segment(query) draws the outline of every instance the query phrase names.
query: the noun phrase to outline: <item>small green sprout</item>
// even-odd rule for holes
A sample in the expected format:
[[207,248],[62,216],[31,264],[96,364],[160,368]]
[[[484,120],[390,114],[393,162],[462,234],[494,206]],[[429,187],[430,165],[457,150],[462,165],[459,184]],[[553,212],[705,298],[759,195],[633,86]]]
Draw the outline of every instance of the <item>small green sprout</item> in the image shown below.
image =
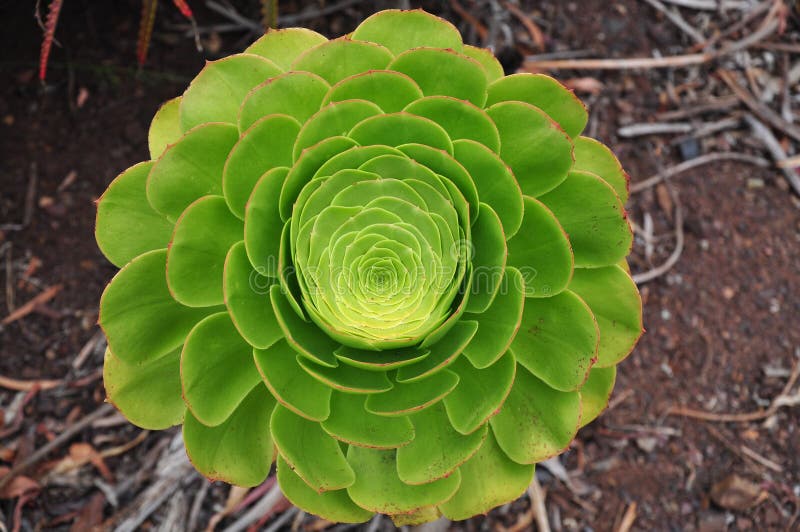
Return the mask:
[[452,24],[422,11],[388,11],[369,16],[352,34],[332,41],[301,27],[269,32],[242,53],[208,63],[181,96],[164,104],[148,132],[151,160],[135,165],[115,179],[98,203],[96,237],[103,254],[121,270],[106,288],[100,304],[100,322],[108,338],[104,376],[108,397],[132,423],[153,430],[182,424],[186,450],[194,466],[207,477],[249,487],[261,483],[276,460],[278,481],[287,498],[304,510],[336,522],[364,522],[377,512],[390,515],[397,523],[421,523],[444,515],[455,521],[484,513],[521,495],[531,481],[535,463],[563,452],[580,427],[593,420],[607,404],[619,362],[632,350],[642,331],[641,300],[624,261],[633,240],[623,207],[628,195],[628,177],[607,147],[581,135],[589,117],[583,104],[552,77],[530,74],[505,75],[491,52],[464,44]]

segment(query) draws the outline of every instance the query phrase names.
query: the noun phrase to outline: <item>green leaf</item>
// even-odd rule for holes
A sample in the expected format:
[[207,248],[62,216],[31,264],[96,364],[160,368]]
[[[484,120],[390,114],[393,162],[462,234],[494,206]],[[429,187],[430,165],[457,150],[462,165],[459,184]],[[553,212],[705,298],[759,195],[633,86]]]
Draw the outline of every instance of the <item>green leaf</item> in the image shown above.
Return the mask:
[[523,102],[501,102],[490,107],[487,112],[494,121],[499,131],[501,144],[500,155],[513,171],[523,194],[535,197],[552,190],[565,180],[573,164],[573,147],[570,138],[551,118],[538,108]]
[[334,354],[339,344],[326,335],[318,326],[301,318],[291,306],[282,287],[278,285],[273,285],[270,291],[270,298],[276,318],[290,345],[301,355],[317,363],[330,368],[338,367],[338,363]]
[[479,216],[472,226],[472,242],[474,255],[472,259],[473,273],[470,298],[466,307],[466,312],[475,313],[485,312],[491,305],[495,298],[500,287],[504,275],[507,257],[506,240],[500,218],[488,204],[481,203]]
[[269,473],[274,456],[274,446],[270,435],[269,418],[275,406],[275,400],[263,386],[256,386],[252,390],[225,422],[215,427],[208,427],[202,424],[187,410],[183,430],[183,437],[187,453],[194,467],[210,480],[219,480],[240,486],[256,486],[263,482]]
[[186,307],[177,302],[170,296],[165,279],[166,250],[156,250],[145,253],[134,259],[118,272],[106,288],[100,300],[99,322],[107,338],[109,347],[116,357],[128,364],[144,364],[166,355],[182,345],[187,334],[198,321],[219,308],[206,308],[198,309]]
[[447,370],[443,370],[421,380],[407,383],[397,382],[390,391],[368,396],[365,406],[367,411],[378,415],[391,416],[403,416],[428,407],[442,399],[454,389],[458,383],[458,376]]
[[[470,211],[470,219],[474,220],[478,217],[479,201],[478,191],[472,178],[464,167],[446,151],[434,148],[428,145],[416,143],[398,145],[399,150],[406,154],[410,159],[422,165],[440,176],[448,179],[454,184],[468,204]],[[442,214],[439,210],[435,212]]]
[[520,464],[531,464],[545,460],[560,453],[565,449],[576,434],[581,414],[580,398],[578,392],[561,392],[554,390],[538,379],[522,367],[518,366],[513,387],[500,412],[489,421],[499,446],[511,460]]
[[586,303],[571,291],[567,290],[549,298],[538,298],[528,299],[525,304],[520,329],[511,345],[512,350],[518,362],[551,387],[563,391],[572,391],[580,387],[586,379],[590,368],[596,358],[599,331],[594,316]]
[[600,333],[597,364],[601,367],[608,367],[617,364],[630,353],[643,332],[642,313],[642,301],[636,286],[629,274],[618,265],[600,268],[588,269],[577,268],[569,288],[579,295],[587,304],[596,318]]
[[349,136],[361,145],[376,144],[395,146],[411,143],[422,144],[445,151],[452,154],[452,144],[445,130],[440,126],[431,120],[403,112],[401,113],[383,114],[367,118],[361,121],[350,131]]
[[[261,118],[273,114],[279,114],[288,115],[302,124],[317,111],[330,88],[327,82],[318,76],[309,72],[289,72],[269,79],[249,92],[240,109],[238,123],[240,132],[245,131]],[[276,135],[272,140],[283,140]]]
[[390,514],[410,513],[425,507],[441,503],[449,499],[459,487],[461,479],[458,471],[448,477],[423,485],[413,486],[403,483],[398,476],[394,450],[381,450],[350,446],[347,453],[347,458],[356,475],[356,481],[347,491],[355,503],[362,507],[374,512]]
[[404,73],[416,81],[425,96],[443,95],[469,101],[479,107],[483,107],[486,100],[487,79],[483,67],[475,60],[452,50],[431,48],[415,48],[407,51],[397,56],[389,65],[389,69]]
[[293,145],[301,127],[299,122],[290,116],[277,114],[266,116],[258,120],[251,128],[244,132],[241,138],[231,151],[224,168],[222,186],[226,201],[233,214],[244,220],[246,205],[256,184],[265,173],[275,168],[291,166],[293,161],[292,154]]
[[414,438],[415,433],[414,428],[409,418],[404,416],[394,417],[375,415],[365,410],[366,397],[359,395],[347,393],[333,392],[331,399],[331,415],[322,424],[322,428],[332,436],[351,445],[381,449],[390,449],[404,446],[411,442]]
[[[340,102],[334,102],[322,108],[305,123],[297,137],[293,151],[293,160],[298,160],[305,149],[318,145],[322,145],[322,141],[334,137],[348,135],[352,128],[365,119],[382,113],[381,109],[372,102],[364,100],[349,100]],[[374,144],[378,142],[370,142]]]
[[177,222],[167,257],[167,280],[171,294],[179,302],[187,306],[200,307],[223,304],[223,271],[226,256],[232,245],[242,239],[243,223],[231,214],[223,198],[219,196],[207,196],[198,200],[187,208]]
[[284,225],[280,216],[278,198],[289,171],[285,166],[271,169],[261,177],[255,185],[247,203],[244,220],[244,242],[249,260],[257,272],[261,275],[277,279],[281,237]]
[[385,113],[393,113],[401,111],[410,103],[423,96],[421,90],[411,78],[401,73],[385,70],[374,70],[357,74],[342,80],[332,87],[326,98],[326,103],[356,99],[371,101],[380,107]]
[[153,208],[174,222],[193,201],[210,194],[217,195],[222,194],[222,179],[223,169],[230,150],[239,139],[238,129],[234,125],[216,123],[203,125],[186,133],[177,143],[168,147],[152,168],[148,177],[146,191],[148,200]]
[[161,214],[153,210],[147,201],[146,192],[146,181],[153,162],[143,162],[131,167],[114,179],[98,201],[95,234],[98,245],[105,256],[116,266],[121,267],[142,253],[156,249],[166,248],[171,237],[173,225]]
[[442,514],[436,506],[430,505],[408,513],[392,514],[389,516],[396,528],[414,527],[435,521],[440,518]]
[[512,352],[507,350],[504,355],[493,364],[483,369],[477,369],[464,357],[460,357],[449,369],[459,376],[459,385],[448,395],[443,399],[451,425],[462,434],[470,434],[477,430],[498,412],[510,392],[516,372],[516,363]]
[[574,153],[575,161],[573,170],[590,172],[599,176],[611,186],[619,197],[623,205],[627,202],[629,194],[629,176],[623,169],[618,159],[609,148],[598,141],[587,137],[581,136],[574,139]]
[[378,43],[384,46],[396,55],[410,49],[421,47],[444,48],[450,48],[459,52],[462,47],[461,35],[455,26],[443,19],[430,14],[420,9],[412,10],[405,10],[387,9],[374,14],[364,20],[355,30],[351,39]]
[[486,368],[492,365],[505,354],[519,328],[525,301],[525,281],[520,271],[512,267],[507,267],[497,295],[491,305],[485,312],[478,314],[465,314],[463,319],[478,321],[478,331],[471,341],[464,350],[464,354],[476,368]]
[[349,169],[358,168],[367,162],[375,158],[386,155],[403,156],[403,152],[393,147],[379,145],[359,146],[356,145],[354,140],[354,147],[335,155],[319,167],[313,178],[324,177],[329,177],[342,170]]
[[301,356],[298,361],[301,367],[317,379],[333,388],[347,393],[362,394],[378,393],[390,390],[393,386],[384,373],[361,369],[348,365],[341,365],[334,368],[318,365]]
[[289,305],[288,309],[293,310],[297,317],[304,321],[308,321],[307,316],[299,302],[300,290],[296,272],[291,255],[290,230],[290,222],[286,222],[281,237],[278,267],[279,277],[279,285],[282,293]]
[[396,349],[385,351],[373,351],[358,349],[346,346],[342,346],[336,350],[335,355],[341,361],[349,365],[364,369],[375,371],[386,371],[413,364],[429,356],[431,350],[415,348],[403,349]]
[[[572,277],[574,259],[570,241],[560,223],[560,219],[541,202],[526,195],[524,199],[524,217],[520,229],[515,236],[508,241],[508,264],[519,269],[525,282],[526,297],[549,297],[564,290]],[[575,208],[581,207],[585,210],[588,204],[584,202],[574,203]]]
[[563,128],[566,133],[572,137],[580,135],[588,121],[588,111],[581,101],[568,89],[551,77],[541,74],[533,74],[523,73],[508,76],[497,80],[489,86],[488,93],[487,107],[499,102],[512,101],[526,102],[539,108],[545,112]]
[[501,219],[505,235],[508,240],[515,235],[521,225],[524,211],[522,192],[512,172],[500,158],[488,148],[481,144],[470,140],[458,140],[453,143],[455,159],[468,171],[475,185],[480,201],[486,203],[491,206]]
[[148,143],[150,158],[154,160],[161,155],[168,145],[172,144],[178,141],[183,134],[183,131],[180,126],[179,111],[181,97],[176,97],[164,103],[155,114],[150,126],[148,133]]
[[488,83],[490,84],[504,76],[504,69],[498,60],[490,50],[469,45],[465,45],[462,51],[462,53],[478,62],[484,70]]
[[121,411],[130,422],[139,427],[150,430],[162,430],[183,422],[185,407],[181,393],[180,368],[180,351],[176,350],[158,359],[141,364],[129,364],[114,356],[110,350],[106,350],[103,368],[103,378],[108,401]]
[[254,54],[267,58],[284,70],[289,70],[297,57],[307,50],[328,41],[323,35],[306,28],[284,28],[282,29],[271,29],[247,48],[244,53]]
[[225,303],[233,323],[241,336],[253,347],[265,349],[272,345],[283,337],[283,332],[277,321],[269,297],[269,290],[276,280],[261,276],[252,266],[247,257],[244,242],[240,242],[231,247],[225,261],[223,277],[223,288]]
[[299,366],[296,360],[297,353],[290,347],[286,341],[281,340],[267,349],[254,349],[254,356],[256,364],[268,389],[282,405],[301,416],[314,421],[322,421],[328,418],[330,411],[331,388],[321,383],[310,375]]
[[418,381],[451,365],[474,337],[478,329],[478,322],[460,319],[438,342],[429,346],[431,354],[416,364],[401,367],[397,374],[397,380],[404,383]]
[[484,110],[466,101],[447,96],[429,96],[412,102],[404,110],[409,113],[430,119],[442,126],[452,140],[467,139],[475,141],[498,153],[500,149],[500,140],[497,128],[492,120]]
[[275,444],[281,456],[298,476],[302,478],[307,484],[318,492],[337,490],[349,487],[355,482],[354,472],[343,454],[338,442],[326,433],[318,422],[308,420],[279,405],[273,411],[270,423],[270,427]]
[[225,122],[234,125],[238,123],[239,108],[250,90],[268,78],[281,74],[282,70],[275,63],[261,56],[245,53],[232,55],[215,61],[207,62],[205,66],[193,80],[183,95],[180,107],[180,121],[182,129],[186,131],[196,126],[212,122]]
[[486,426],[468,435],[461,434],[451,426],[444,407],[440,402],[431,407],[412,415],[411,420],[414,426],[416,435],[411,443],[397,450],[397,469],[399,477],[404,483],[413,485],[426,484],[451,475],[459,466],[465,462],[478,450],[487,434]]
[[453,497],[439,506],[444,515],[451,520],[462,520],[487,513],[494,508],[517,499],[523,494],[532,480],[534,472],[534,465],[520,465],[510,460],[499,446],[494,436],[490,433],[477,453],[459,469],[462,477],[461,487]]
[[288,221],[292,214],[293,207],[302,189],[322,167],[335,160],[338,156],[349,152],[357,146],[356,142],[346,137],[340,136],[334,136],[323,140],[314,145],[303,150],[289,172],[280,191],[279,202],[279,209],[282,220]]
[[183,395],[188,408],[196,419],[208,426],[217,426],[227,420],[240,403],[261,380],[259,373],[252,359],[252,347],[242,339],[226,311],[210,316],[199,322],[188,335],[181,356],[181,375]]
[[615,366],[604,368],[595,366],[591,369],[588,379],[584,385],[580,390],[580,395],[582,407],[581,420],[580,426],[582,427],[587,425],[598,417],[603,410],[607,407],[615,383],[617,370]]
[[356,505],[344,489],[319,493],[306,484],[292,469],[282,457],[278,456],[277,461],[277,478],[282,492],[290,502],[305,511],[332,522],[345,523],[360,523],[368,521],[373,516],[373,512],[368,511]]
[[351,40],[346,38],[333,39],[308,50],[297,58],[292,65],[292,70],[301,70],[315,73],[332,85],[350,76],[370,70],[384,70],[392,59],[392,54],[384,47],[378,44]]
[[615,264],[625,257],[631,249],[633,236],[623,207],[613,188],[596,175],[586,172],[575,171],[570,173],[568,179],[551,192],[539,198],[553,213],[569,236],[577,267],[590,267],[607,266]]

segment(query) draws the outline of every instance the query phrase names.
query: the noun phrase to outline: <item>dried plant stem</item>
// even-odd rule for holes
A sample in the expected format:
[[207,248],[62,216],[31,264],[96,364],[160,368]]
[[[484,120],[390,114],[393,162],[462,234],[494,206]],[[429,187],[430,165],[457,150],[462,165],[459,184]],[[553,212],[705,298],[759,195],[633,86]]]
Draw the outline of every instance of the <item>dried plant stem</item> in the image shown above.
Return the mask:
[[278,24],[279,10],[278,0],[261,0],[262,22],[265,30],[268,30],[276,28]]
[[93,421],[102,417],[111,412],[114,407],[110,404],[103,404],[93,412],[87,415],[80,420],[68,427],[54,439],[38,449],[25,459],[13,467],[9,471],[4,477],[0,478],[0,489],[7,485],[12,479],[29,468],[33,466],[43,459],[52,451],[67,442],[78,433],[90,425]]
[[800,376],[800,362],[796,362],[789,378],[781,393],[774,399],[768,408],[752,412],[744,413],[715,413],[679,406],[672,407],[667,411],[667,415],[674,415],[715,422],[746,422],[762,420],[774,414],[783,406],[791,406],[790,401],[786,401],[790,391]]
[[666,169],[642,181],[632,184],[630,188],[631,195],[642,191],[679,174],[703,165],[725,160],[730,160],[743,162],[766,168],[770,167],[770,162],[763,158],[735,152],[717,152],[700,156]]
[[683,213],[683,208],[678,196],[671,187],[666,187],[672,199],[675,206],[674,221],[675,219],[675,239],[676,241],[674,250],[664,263],[657,267],[642,273],[636,274],[631,277],[637,285],[648,282],[657,278],[669,271],[678,261],[682,253],[684,246]]
[[535,475],[528,489],[528,494],[530,498],[532,507],[531,509],[537,522],[538,532],[551,532],[545,504],[545,496],[542,488]]

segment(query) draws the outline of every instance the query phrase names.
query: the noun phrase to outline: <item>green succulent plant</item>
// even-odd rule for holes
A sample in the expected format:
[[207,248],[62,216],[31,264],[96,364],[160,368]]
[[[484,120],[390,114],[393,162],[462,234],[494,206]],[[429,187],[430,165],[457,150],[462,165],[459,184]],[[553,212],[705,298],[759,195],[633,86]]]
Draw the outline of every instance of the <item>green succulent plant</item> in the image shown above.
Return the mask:
[[531,481],[535,463],[563,452],[578,431],[606,406],[620,361],[631,351],[642,331],[641,300],[624,262],[633,238],[622,206],[628,197],[627,176],[608,147],[580,135],[587,122],[587,110],[573,94],[549,76],[529,74],[505,75],[491,52],[464,44],[453,25],[423,11],[391,11],[371,15],[351,34],[333,41],[301,27],[269,32],[240,54],[207,63],[185,92],[158,110],[149,132],[150,159],[117,176],[98,202],[96,237],[102,252],[121,269],[102,294],[99,321],[108,338],[104,375],[108,397],[133,424],[154,430],[182,424],[186,449],[194,466],[207,477],[245,486],[259,485],[277,460],[278,483],[288,499],[302,509],[336,522],[363,522],[378,511],[401,523],[418,523],[444,516],[462,520],[519,497]]

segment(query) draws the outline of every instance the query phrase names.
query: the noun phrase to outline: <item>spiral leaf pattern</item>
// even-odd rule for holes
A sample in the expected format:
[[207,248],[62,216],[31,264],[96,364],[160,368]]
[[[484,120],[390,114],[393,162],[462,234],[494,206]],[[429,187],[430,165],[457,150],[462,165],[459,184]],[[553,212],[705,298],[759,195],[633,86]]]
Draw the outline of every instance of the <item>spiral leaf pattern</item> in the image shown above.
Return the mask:
[[242,53],[208,63],[181,96],[166,103],[156,114],[148,134],[151,160],[131,167],[112,182],[98,203],[96,238],[102,252],[121,269],[101,296],[100,323],[108,338],[104,375],[108,397],[135,425],[154,430],[182,424],[186,450],[194,466],[207,477],[246,486],[262,483],[275,460],[280,488],[300,508],[336,522],[364,522],[378,511],[403,524],[472,517],[518,497],[531,481],[534,464],[564,451],[580,427],[594,419],[607,404],[619,362],[631,352],[642,331],[640,297],[624,262],[633,238],[623,206],[627,198],[627,176],[608,147],[580,135],[588,121],[584,104],[552,77],[530,74],[505,75],[492,53],[464,44],[453,25],[425,12],[388,10],[369,17],[350,35],[332,40],[300,27],[269,32]]

